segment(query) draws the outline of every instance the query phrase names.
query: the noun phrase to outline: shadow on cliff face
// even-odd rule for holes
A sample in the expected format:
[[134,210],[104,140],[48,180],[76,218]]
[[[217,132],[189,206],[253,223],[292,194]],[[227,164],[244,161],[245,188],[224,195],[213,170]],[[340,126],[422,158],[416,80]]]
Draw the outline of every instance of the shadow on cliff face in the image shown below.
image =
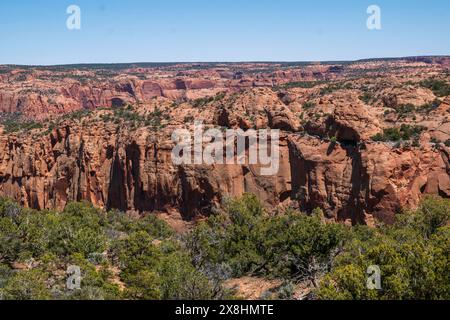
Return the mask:
[[117,98],[112,98],[111,101],[111,107],[114,108],[120,108],[126,106],[126,102],[123,99],[119,98],[115,97]]
[[[125,159],[121,159],[120,154],[116,151],[114,156],[114,160],[111,167],[111,178],[109,186],[107,209],[118,209],[124,211],[128,210],[132,208],[140,212],[151,211],[155,210],[157,205],[157,201],[156,197],[150,197],[150,195],[143,190],[140,164],[141,160],[141,151],[136,142],[133,142],[125,147]],[[132,204],[128,202],[132,200]]]
[[128,209],[126,192],[125,183],[125,174],[124,167],[117,151],[114,156],[114,160],[111,167],[111,179],[108,192],[108,196],[107,209],[118,209],[124,211]]
[[[160,159],[162,156],[157,143],[146,147],[144,155],[140,146],[134,141],[129,144],[119,147],[119,151],[112,147],[108,148],[107,152],[108,158],[113,159],[111,164],[109,185],[106,206],[107,210],[116,209],[123,211],[134,210],[138,212],[151,212],[156,210],[163,211],[170,207],[178,207],[183,215],[183,218],[190,219],[200,212],[197,208],[204,208],[199,205],[206,206],[206,200],[213,199],[208,196],[201,199],[200,195],[196,196],[194,189],[190,195],[189,190],[180,195],[176,192],[179,190],[177,181],[168,179],[167,166],[163,165],[164,158]],[[179,178],[181,184],[187,179],[180,169]],[[204,190],[208,190],[207,184],[201,186]]]
[[345,221],[350,219],[353,224],[365,224],[366,222],[365,213],[367,209],[367,200],[369,197],[370,192],[369,187],[369,180],[370,178],[362,162],[361,154],[358,147],[348,146],[343,146],[347,153],[347,155],[351,160],[351,168],[352,172],[351,174],[349,198],[346,200],[346,204],[337,212],[337,217],[338,221]]
[[[151,208],[150,202],[145,201],[145,195],[143,191],[140,174],[140,164],[141,154],[139,146],[134,142],[126,147],[126,158],[127,190],[134,194],[133,200],[134,202],[134,206],[137,210],[142,211],[150,210]],[[128,197],[131,198],[132,194]]]
[[[352,139],[328,143],[320,138],[304,138],[293,137],[289,144],[292,179],[292,199],[298,201],[299,210],[309,213],[318,208],[323,209],[327,217],[339,221],[350,221],[354,224],[367,224],[367,215],[375,212],[384,195],[375,195],[371,193],[370,183],[371,179],[363,159],[364,144]],[[340,137],[351,138],[347,135],[339,135]]]
[[356,147],[361,140],[359,133],[355,129],[341,125],[331,116],[325,121],[326,129],[326,134],[330,137],[336,137],[337,141],[339,141],[342,145],[347,146],[351,146]]
[[[200,215],[207,216],[211,214],[212,210],[213,201],[216,196],[214,189],[207,177],[208,177],[208,169],[204,168],[200,168],[194,171],[196,175],[192,177],[192,172],[181,165],[179,168],[179,175],[181,183],[181,197],[179,205],[179,209],[184,219],[189,220],[200,214]],[[197,186],[194,190],[193,186]]]

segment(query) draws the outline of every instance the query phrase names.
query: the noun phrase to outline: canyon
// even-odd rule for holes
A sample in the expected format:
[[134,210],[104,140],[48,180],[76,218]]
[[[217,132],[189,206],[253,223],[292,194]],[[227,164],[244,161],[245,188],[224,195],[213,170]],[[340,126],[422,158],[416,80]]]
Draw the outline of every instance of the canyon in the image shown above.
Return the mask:
[[[227,199],[253,193],[263,202],[269,212],[276,214],[280,209],[291,208],[308,213],[319,207],[329,221],[374,225],[378,221],[391,223],[403,209],[415,208],[424,195],[433,194],[450,199],[450,57],[417,57],[412,58],[331,63],[289,63],[92,65],[41,67],[0,66],[0,196],[11,198],[30,208],[63,210],[70,201],[88,201],[101,208],[141,213],[156,212],[191,222],[209,216]],[[201,120],[206,126],[228,129],[280,129],[280,167],[277,175],[263,176],[260,165],[239,164],[195,165],[174,165],[170,156],[175,143],[170,139],[173,131],[180,128],[192,130],[195,120]]]

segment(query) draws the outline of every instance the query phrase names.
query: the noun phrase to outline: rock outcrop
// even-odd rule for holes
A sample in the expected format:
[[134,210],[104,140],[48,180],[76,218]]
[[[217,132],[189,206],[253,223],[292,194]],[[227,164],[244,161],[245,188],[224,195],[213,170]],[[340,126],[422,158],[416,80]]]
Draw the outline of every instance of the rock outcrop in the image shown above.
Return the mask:
[[[4,115],[20,112],[27,118],[41,119],[52,118],[36,126],[0,127],[0,196],[13,198],[26,206],[39,209],[63,209],[69,201],[88,201],[101,208],[141,212],[165,212],[172,215],[175,210],[187,221],[210,215],[227,197],[238,197],[247,192],[256,194],[270,211],[291,206],[309,212],[318,207],[323,209],[328,219],[350,223],[373,224],[375,220],[391,223],[402,208],[414,208],[425,194],[435,194],[450,199],[450,113],[450,97],[436,97],[432,90],[413,85],[394,71],[387,71],[391,65],[405,66],[417,83],[430,75],[446,79],[443,64],[416,60],[398,62],[372,62],[343,66],[314,65],[303,68],[290,68],[261,64],[239,65],[219,65],[209,68],[180,65],[153,69],[131,68],[120,74],[73,70],[67,76],[55,71],[34,71],[13,70],[1,73],[0,94],[0,122]],[[191,129],[195,121],[201,121],[207,126],[221,129],[280,129],[280,153],[278,173],[268,176],[262,174],[262,166],[249,164],[175,165],[172,159],[173,142],[171,136],[175,129]],[[416,106],[413,112],[395,109],[404,104]],[[57,117],[78,110],[86,111],[81,115]],[[317,80],[339,79],[330,85]],[[399,137],[401,130],[409,130],[409,136]],[[354,72],[367,76],[354,80]],[[294,81],[317,81],[312,84]],[[381,70],[373,77],[376,66]],[[289,82],[294,82],[283,88],[278,87]]]
[[307,212],[319,207],[323,208],[328,218],[355,223],[367,223],[375,218],[390,223],[394,221],[395,214],[405,207],[416,207],[423,194],[439,194],[450,199],[449,185],[450,181],[449,161],[448,152],[430,149],[414,150],[393,150],[388,146],[382,144],[368,143],[358,146],[350,146],[332,142],[328,142],[312,137],[291,136],[289,140],[290,158],[292,177],[293,198],[299,201],[300,207]]
[[[25,114],[29,117],[42,120],[77,110],[105,107],[112,107],[128,103],[132,104],[148,102],[157,97],[163,97],[176,101],[198,99],[216,95],[221,92],[238,92],[243,89],[262,87],[272,87],[295,81],[332,79],[337,76],[330,66],[309,66],[302,70],[288,70],[281,72],[275,69],[278,65],[272,66],[273,72],[262,73],[257,70],[264,67],[257,64],[246,64],[242,65],[224,65],[204,70],[200,65],[199,70],[190,65],[184,65],[156,68],[137,68],[123,69],[120,74],[110,70],[96,70],[82,71],[70,68],[66,69],[46,70],[12,69],[2,75],[2,80],[0,84],[0,112],[16,112]],[[248,73],[230,71],[240,67],[244,68]]]
[[88,201],[99,207],[128,211],[133,210],[141,212],[178,208],[184,218],[190,219],[211,214],[212,210],[228,197],[240,196],[246,192],[254,193],[266,204],[274,207],[290,197],[290,166],[286,140],[281,141],[281,168],[278,175],[266,177],[260,174],[260,167],[256,165],[186,165],[174,166],[170,155],[174,145],[170,138],[170,127],[156,134],[146,129],[140,129],[134,132],[120,129],[113,125],[107,124],[99,126],[87,127],[68,126],[56,129],[48,136],[36,141],[29,136],[25,138],[0,135],[0,194],[21,201],[23,205],[39,209],[63,209],[69,201]]

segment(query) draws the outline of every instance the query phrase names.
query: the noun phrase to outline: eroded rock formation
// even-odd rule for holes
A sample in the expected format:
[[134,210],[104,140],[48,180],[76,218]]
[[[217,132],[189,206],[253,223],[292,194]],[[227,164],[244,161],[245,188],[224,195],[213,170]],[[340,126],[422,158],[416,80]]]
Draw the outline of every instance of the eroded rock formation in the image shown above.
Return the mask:
[[[406,83],[395,71],[383,76],[346,80],[355,70],[356,66],[318,66],[303,70],[286,70],[260,74],[253,72],[260,65],[253,65],[250,74],[223,67],[192,71],[189,66],[177,67],[176,71],[158,70],[160,76],[151,80],[117,75],[113,81],[101,81],[97,84],[63,81],[64,85],[51,89],[45,81],[32,85],[36,75],[50,77],[52,72],[35,71],[29,80],[31,88],[9,91],[4,89],[18,86],[8,81],[22,73],[3,74],[0,89],[0,110],[9,113],[19,111],[36,119],[50,116],[55,122],[44,122],[42,128],[5,132],[0,125],[0,196],[14,198],[26,206],[41,209],[62,209],[70,201],[88,201],[101,208],[148,212],[152,211],[167,212],[177,210],[186,221],[209,215],[228,197],[238,197],[247,191],[256,194],[270,210],[289,206],[309,212],[318,207],[323,209],[328,219],[352,223],[374,223],[375,218],[390,223],[401,208],[414,208],[424,194],[436,194],[450,199],[450,147],[445,143],[450,137],[449,97],[437,97],[431,90]],[[176,128],[191,128],[195,120],[202,120],[205,125],[222,128],[259,129],[271,128],[281,130],[279,172],[272,176],[263,176],[259,165],[173,165],[171,153],[174,145],[170,136]],[[402,126],[422,128],[404,142],[374,141],[373,136],[383,134],[386,128],[396,129]],[[276,84],[302,79],[315,80],[336,79],[340,79],[331,85],[320,82],[314,85],[295,84],[281,89],[272,88]],[[420,66],[412,75],[419,83],[426,75],[423,62],[401,62]],[[55,118],[54,114],[63,114],[77,110],[92,110],[81,118],[72,117]],[[418,108],[411,114],[399,113],[398,108],[407,102]],[[443,66],[431,64],[428,71],[434,75]],[[360,65],[361,70],[373,70],[373,62]],[[145,73],[149,70],[131,69],[127,73]],[[200,97],[209,97],[202,102],[192,101]],[[433,100],[432,110],[423,108]],[[395,88],[389,89],[389,81],[395,84]],[[112,108],[97,110],[101,105]],[[126,110],[128,104],[135,106]]]

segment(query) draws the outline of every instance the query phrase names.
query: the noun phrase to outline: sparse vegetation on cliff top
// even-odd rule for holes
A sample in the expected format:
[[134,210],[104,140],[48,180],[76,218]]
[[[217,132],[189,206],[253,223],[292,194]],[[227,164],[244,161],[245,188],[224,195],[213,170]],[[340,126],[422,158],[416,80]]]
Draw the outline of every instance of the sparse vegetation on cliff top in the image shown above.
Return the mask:
[[433,91],[436,96],[440,97],[444,97],[450,95],[450,84],[443,80],[432,79],[428,79],[421,82],[422,86],[429,89]]
[[389,141],[393,142],[397,142],[401,140],[406,141],[410,140],[419,136],[421,132],[426,128],[419,126],[402,125],[399,129],[398,127],[384,129],[382,134],[380,133],[372,137],[372,141],[390,142]]

